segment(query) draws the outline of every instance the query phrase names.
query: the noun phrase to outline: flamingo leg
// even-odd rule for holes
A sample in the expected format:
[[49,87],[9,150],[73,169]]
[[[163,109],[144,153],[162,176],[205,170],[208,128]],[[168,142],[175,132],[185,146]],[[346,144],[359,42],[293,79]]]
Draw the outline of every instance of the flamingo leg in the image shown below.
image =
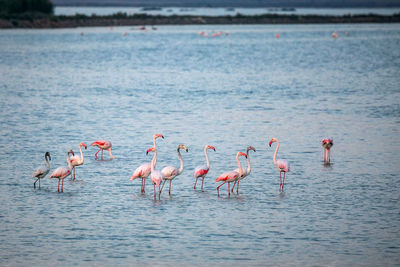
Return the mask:
[[40,179],[38,177],[39,185],[39,190],[40,188]]
[[155,184],[153,184],[154,186],[154,198],[156,198],[156,193]]
[[[39,179],[38,177],[37,179],[34,183],[34,190],[36,187],[36,183]],[[39,181],[39,183],[40,183],[40,182]]]
[[284,186],[285,176],[286,172],[284,172],[284,174],[282,186],[282,193],[284,190]]
[[162,191],[166,181],[165,179],[162,185],[161,190]]
[[217,189],[218,195],[219,197],[219,188],[227,182],[225,180],[225,182],[218,186]]
[[60,186],[60,180],[59,178],[58,185],[58,192],[60,192],[59,188]]
[[146,178],[144,178],[143,189],[143,193],[145,193],[145,188]]
[[237,182],[238,181],[235,181],[231,190],[233,192],[235,186]]
[[330,150],[328,150],[328,162],[330,162]]
[[239,192],[239,180],[237,183],[237,195]]
[[160,185],[157,187],[159,188],[159,192],[158,197],[159,195],[159,199],[160,201],[161,190],[160,189]]
[[75,166],[73,169],[73,180],[75,180]]
[[101,160],[103,160],[103,149],[101,149]]
[[172,180],[170,180],[169,189],[169,196],[171,193],[171,186]]
[[282,173],[280,170],[280,192],[282,188],[282,180],[281,173]]
[[95,154],[96,159],[97,157],[98,152],[99,153],[101,149],[99,149]]
[[62,193],[63,191],[63,183],[64,179],[62,179],[61,190]]
[[143,193],[144,189],[143,191],[144,184],[144,180],[145,179],[141,178],[142,179],[141,184],[141,193]]
[[230,182],[228,182],[228,196],[230,196]]
[[203,189],[204,179],[205,177],[203,175],[202,182],[201,190],[204,191]]
[[196,183],[197,185],[198,176],[195,181],[194,188],[195,190],[196,188]]

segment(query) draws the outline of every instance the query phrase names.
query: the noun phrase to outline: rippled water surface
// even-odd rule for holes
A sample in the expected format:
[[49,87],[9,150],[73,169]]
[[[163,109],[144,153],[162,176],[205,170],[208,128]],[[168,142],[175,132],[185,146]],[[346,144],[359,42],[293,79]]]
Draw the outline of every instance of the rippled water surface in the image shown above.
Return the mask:
[[[96,265],[207,265],[211,264],[268,265],[396,265],[400,263],[399,153],[400,107],[400,24],[357,25],[194,26],[160,27],[155,31],[141,32],[128,28],[90,28],[47,30],[1,30],[0,35],[0,152],[0,265]],[[97,139],[112,140],[115,161],[98,161],[94,160],[95,147],[84,151],[85,164],[77,168],[77,181],[64,180],[64,193],[57,193],[57,180],[42,179],[41,190],[33,189],[32,171],[42,163],[46,150],[52,154],[51,169],[66,165],[66,151],[71,148],[77,151],[80,142],[90,143]],[[158,141],[158,168],[178,163],[176,148],[181,142],[189,147],[189,153],[183,152],[184,173],[173,181],[171,197],[165,189],[160,200],[154,200],[152,185],[147,181],[146,194],[140,194],[140,180],[128,181],[137,166],[152,159],[144,152],[152,146],[153,133],[162,133],[166,138]],[[237,151],[244,151],[249,144],[258,150],[251,154],[252,174],[240,183],[240,192],[229,197],[225,185],[217,197],[215,179],[223,172],[236,168],[235,156]],[[291,164],[283,194],[279,194],[279,174],[272,161],[275,146],[269,148],[268,141],[276,136],[281,142],[278,158],[286,158]],[[217,152],[209,151],[211,166],[205,182],[205,191],[193,190],[193,169],[204,162],[203,147],[207,144],[215,146]],[[334,139],[331,167],[324,167],[321,140],[328,135]],[[213,33],[221,30],[230,34],[213,38],[199,37],[198,31]],[[334,29],[340,34],[336,40],[330,36]]]

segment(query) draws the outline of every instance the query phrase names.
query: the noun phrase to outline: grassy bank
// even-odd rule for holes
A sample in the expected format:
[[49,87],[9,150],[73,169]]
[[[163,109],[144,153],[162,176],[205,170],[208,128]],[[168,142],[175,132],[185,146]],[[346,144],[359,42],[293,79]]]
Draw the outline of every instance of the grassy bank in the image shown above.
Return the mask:
[[90,16],[78,14],[73,16],[62,16],[47,15],[39,13],[26,13],[16,15],[4,14],[0,15],[0,28],[4,29],[9,28],[68,28],[98,26],[121,26],[144,25],[183,25],[206,24],[297,24],[358,23],[400,23],[400,13],[388,16],[372,14],[358,15],[331,16],[317,15],[289,15],[267,14],[262,15],[246,16],[239,14],[235,16],[180,16],[176,15],[170,16],[152,15],[140,14],[128,15],[125,13],[117,13],[112,15],[102,16],[92,15]]

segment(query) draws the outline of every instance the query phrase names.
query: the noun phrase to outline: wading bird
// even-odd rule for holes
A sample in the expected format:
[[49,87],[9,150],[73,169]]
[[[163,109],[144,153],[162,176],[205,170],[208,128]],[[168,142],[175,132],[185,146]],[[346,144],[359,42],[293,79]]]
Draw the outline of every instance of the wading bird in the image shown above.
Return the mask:
[[247,156],[245,153],[241,152],[237,152],[236,159],[238,166],[238,171],[232,171],[226,172],[219,176],[216,180],[216,182],[223,181],[225,181],[217,187],[218,197],[219,195],[219,188],[224,184],[227,182],[228,182],[228,195],[230,195],[230,183],[235,181],[242,175],[243,171],[239,160],[239,156],[243,156],[247,158]]
[[[251,170],[250,159],[249,155],[249,151],[252,150],[255,152],[256,152],[256,149],[254,147],[250,146],[248,146],[246,150],[247,160],[248,165],[247,170],[242,169],[242,175],[235,181],[233,186],[232,187],[231,191],[233,192],[235,185],[237,186],[237,192],[238,194],[239,186],[239,181],[243,179],[250,174]],[[234,170],[238,172],[239,172],[239,169]]]
[[97,159],[97,155],[100,151],[101,149],[101,160],[103,160],[103,150],[107,150],[109,153],[111,159],[112,159],[116,158],[112,155],[111,151],[112,145],[110,141],[104,140],[97,140],[90,145],[92,146],[96,146],[100,149],[95,153],[96,160]]
[[333,139],[331,138],[326,138],[322,140],[322,145],[324,148],[324,163],[326,164],[330,164],[330,150],[333,145]]
[[195,184],[194,185],[194,189],[196,189],[196,186],[198,178],[202,177],[202,184],[201,188],[202,192],[203,190],[204,179],[209,170],[210,164],[209,165],[209,160],[207,152],[208,149],[211,149],[215,151],[215,149],[213,146],[207,145],[204,148],[204,152],[206,160],[206,165],[196,167],[194,171],[193,177],[196,178]]
[[78,166],[83,165],[84,161],[84,157],[82,151],[82,145],[86,150],[87,148],[87,146],[82,142],[79,144],[80,156],[76,155],[71,157],[70,159],[73,171],[73,180],[75,180],[75,170],[76,166]]
[[62,166],[64,167],[59,167],[53,171],[50,177],[50,179],[53,178],[57,178],[59,179],[58,184],[58,192],[60,192],[60,180],[62,180],[61,188],[61,192],[63,192],[63,184],[64,178],[65,178],[70,175],[72,171],[72,167],[69,155],[70,153],[74,156],[74,152],[70,149],[67,153],[67,161],[68,167]]
[[40,179],[43,178],[49,173],[50,169],[50,165],[49,160],[51,160],[51,157],[49,152],[47,152],[46,151],[45,156],[46,165],[41,166],[35,169],[32,176],[33,177],[37,178],[35,182],[34,183],[34,188],[36,188],[36,182],[38,182],[39,180],[39,188],[40,190]]
[[154,154],[151,166],[151,172],[150,177],[152,182],[154,186],[154,198],[156,198],[156,186],[158,186],[159,190],[159,191],[158,195],[160,200],[161,189],[160,191],[160,185],[162,182],[164,178],[163,174],[160,171],[156,170],[155,171],[155,166],[157,159],[157,150],[155,147],[151,147],[153,148],[148,149],[146,153],[153,152],[154,152]]
[[181,144],[180,144],[177,149],[178,157],[180,162],[180,166],[179,170],[178,168],[174,166],[170,166],[164,167],[161,171],[164,176],[164,180],[163,184],[161,188],[161,192],[162,192],[164,185],[167,180],[169,180],[169,196],[171,193],[171,185],[172,181],[174,178],[182,173],[184,168],[182,156],[180,152],[180,148],[181,149],[187,150],[185,151],[188,152],[188,148],[185,145]]
[[[277,144],[274,155],[273,160],[274,165],[277,167],[280,173],[280,189],[283,193],[284,188],[285,174],[290,171],[290,166],[288,161],[284,159],[282,159],[276,160],[277,153],[279,148],[279,143],[278,139],[274,138],[272,138],[269,143],[270,148],[272,144],[272,143],[276,142]],[[284,173],[283,180],[282,182],[282,172]]]

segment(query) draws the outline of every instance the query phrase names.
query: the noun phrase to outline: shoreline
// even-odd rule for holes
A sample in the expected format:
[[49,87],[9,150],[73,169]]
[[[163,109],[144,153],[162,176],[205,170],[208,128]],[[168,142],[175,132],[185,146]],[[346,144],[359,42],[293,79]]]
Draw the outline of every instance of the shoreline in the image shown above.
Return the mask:
[[140,14],[128,15],[125,13],[120,13],[104,16],[93,15],[89,16],[79,14],[72,16],[58,15],[60,16],[48,16],[41,14],[33,14],[27,13],[18,15],[6,15],[0,16],[0,29],[27,28],[37,29],[52,28],[102,27],[103,26],[136,26],[143,25],[147,26],[152,25],[216,25],[245,24],[342,24],[365,23],[400,23],[400,13],[392,15],[378,15],[374,14],[352,15],[337,16],[321,15],[286,15],[274,14],[252,15],[248,16],[239,14],[235,16],[204,16],[182,15],[173,15],[169,16]]

